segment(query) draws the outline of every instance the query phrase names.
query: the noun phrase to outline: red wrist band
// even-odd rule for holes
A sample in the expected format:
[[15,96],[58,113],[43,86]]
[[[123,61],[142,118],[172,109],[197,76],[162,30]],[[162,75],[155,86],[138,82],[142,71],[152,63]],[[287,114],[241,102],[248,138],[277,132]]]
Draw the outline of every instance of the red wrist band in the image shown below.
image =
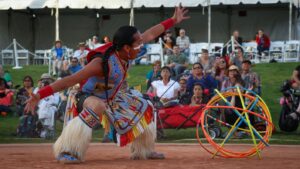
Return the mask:
[[174,27],[175,22],[174,19],[170,18],[160,23],[164,26],[164,28],[165,30],[170,29],[173,25]]
[[42,99],[49,96],[53,94],[54,92],[51,86],[49,85],[39,90],[38,93],[40,97],[40,99]]

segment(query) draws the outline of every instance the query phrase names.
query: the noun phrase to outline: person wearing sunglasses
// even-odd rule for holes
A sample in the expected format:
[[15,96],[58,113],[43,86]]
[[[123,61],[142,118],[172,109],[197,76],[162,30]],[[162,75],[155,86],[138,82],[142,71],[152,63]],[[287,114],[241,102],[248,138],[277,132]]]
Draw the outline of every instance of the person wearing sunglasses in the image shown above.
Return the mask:
[[210,74],[204,75],[203,70],[203,66],[198,62],[196,63],[194,63],[192,67],[192,73],[190,77],[188,78],[187,83],[187,88],[188,88],[190,93],[194,92],[193,91],[193,87],[195,83],[199,83],[203,86],[204,90],[204,94],[208,95],[212,95],[214,91],[215,88],[217,88],[217,82]]
[[186,8],[180,6],[175,8],[174,16],[148,29],[142,34],[136,27],[130,26],[121,26],[115,33],[113,37],[112,43],[109,43],[89,52],[87,59],[89,63],[81,70],[74,74],[61,79],[39,90],[38,94],[33,94],[27,102],[26,110],[31,110],[35,108],[39,100],[83,81],[86,81],[82,87],[82,90],[76,98],[76,111],[79,115],[69,121],[62,131],[61,135],[54,144],[54,154],[56,159],[62,163],[78,163],[83,162],[92,134],[92,129],[100,123],[104,126],[105,132],[109,132],[111,126],[114,126],[116,132],[114,138],[117,145],[122,147],[132,143],[131,146],[132,159],[165,159],[164,154],[155,152],[154,148],[155,134],[153,118],[153,106],[145,99],[126,93],[118,93],[122,83],[125,79],[130,65],[137,56],[143,44],[147,43],[153,40],[168,29],[188,18]]

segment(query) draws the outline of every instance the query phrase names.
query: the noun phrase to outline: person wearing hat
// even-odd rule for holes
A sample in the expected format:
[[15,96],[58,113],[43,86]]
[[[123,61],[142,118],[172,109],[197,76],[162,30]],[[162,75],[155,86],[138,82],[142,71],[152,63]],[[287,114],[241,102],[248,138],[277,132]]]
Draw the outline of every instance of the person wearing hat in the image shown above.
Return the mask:
[[255,72],[251,70],[251,68],[252,64],[250,60],[244,60],[242,63],[242,71],[241,75],[243,80],[244,80],[245,84],[245,88],[252,90],[258,94],[260,95],[261,93],[261,83],[260,76]]
[[59,73],[60,73],[64,59],[65,60],[67,56],[67,51],[66,47],[62,46],[62,44],[61,40],[56,40],[54,44],[54,46],[51,50],[51,52],[53,63],[53,75],[55,76]]
[[80,42],[78,45],[78,50],[75,51],[73,57],[78,59],[80,63],[80,64],[82,67],[87,63],[86,59],[87,53],[88,55],[88,50],[86,50],[86,44],[84,42]]
[[226,79],[222,82],[221,89],[222,91],[230,87],[233,87],[234,86],[233,79],[236,75],[237,75],[241,76],[239,70],[239,68],[235,65],[231,65],[228,69],[228,74]]

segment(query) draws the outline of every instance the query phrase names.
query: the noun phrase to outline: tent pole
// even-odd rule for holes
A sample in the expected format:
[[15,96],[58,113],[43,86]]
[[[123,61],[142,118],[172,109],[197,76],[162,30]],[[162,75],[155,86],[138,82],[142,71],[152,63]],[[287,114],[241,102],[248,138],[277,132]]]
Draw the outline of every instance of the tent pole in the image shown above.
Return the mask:
[[292,0],[290,0],[289,7],[289,38],[288,36],[290,42],[292,36],[292,34],[291,36],[292,32]]
[[59,0],[56,0],[56,6],[55,21],[55,40],[59,40]]
[[211,46],[211,9],[210,0],[207,0],[208,8],[208,51],[211,51],[211,48],[210,50]]
[[134,26],[134,0],[131,0],[130,5],[131,9],[130,10],[130,19],[129,24],[130,26]]

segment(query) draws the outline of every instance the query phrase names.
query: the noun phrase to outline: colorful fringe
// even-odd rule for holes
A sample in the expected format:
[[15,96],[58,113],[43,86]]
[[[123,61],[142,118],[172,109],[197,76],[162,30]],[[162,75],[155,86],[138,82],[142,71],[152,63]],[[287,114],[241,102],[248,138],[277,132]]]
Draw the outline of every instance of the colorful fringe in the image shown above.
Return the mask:
[[124,134],[121,134],[121,135],[117,133],[117,142],[118,146],[122,147],[125,146],[130,143],[141,134],[144,132],[144,131],[152,121],[153,119],[153,110],[152,106],[149,105],[146,110],[143,117],[140,120],[136,125],[132,127],[133,128]]

